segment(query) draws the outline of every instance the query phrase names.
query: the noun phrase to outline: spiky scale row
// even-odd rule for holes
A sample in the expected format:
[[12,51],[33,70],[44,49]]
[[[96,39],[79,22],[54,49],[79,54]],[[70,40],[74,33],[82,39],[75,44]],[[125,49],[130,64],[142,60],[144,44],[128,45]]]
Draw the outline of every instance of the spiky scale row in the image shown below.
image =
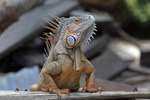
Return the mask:
[[[92,32],[91,35],[88,40],[86,44],[85,43],[85,47],[91,42],[91,38],[94,39],[93,34],[96,35],[96,33],[94,32]],[[96,27],[97,29],[96,24],[94,24],[94,28],[93,31],[97,31],[96,29]]]
[[94,31],[92,34],[96,35],[96,33]]
[[93,35],[91,35],[92,39],[94,39]]
[[45,17],[44,18],[56,26],[59,25],[57,23]]
[[54,34],[50,32],[48,33],[44,32],[44,34],[50,35],[54,38],[56,38]]
[[51,19],[45,18],[43,16],[43,20],[44,20],[51,26],[56,29],[58,27],[54,26],[55,25],[51,23],[56,23],[50,20]]
[[94,31],[97,31],[97,29],[94,29]]
[[45,25],[43,25],[43,29],[44,28],[51,30],[55,35],[56,33],[56,29],[49,27]]
[[60,18],[57,17],[52,15],[53,14],[48,13],[49,15],[59,23],[60,22]]
[[52,40],[54,39],[48,38],[39,37],[45,40],[53,41]]
[[[49,33],[44,33],[43,35],[47,36],[47,38],[43,38],[43,37],[41,37],[42,39],[50,41],[51,44],[53,44],[53,42],[56,42],[56,40],[55,39],[57,39],[56,36],[57,35],[57,27],[58,27],[60,20],[58,17],[54,17],[52,14],[48,13],[52,18],[56,20],[56,22],[53,21],[45,17],[43,17],[43,20],[45,20],[51,27],[45,25],[43,25],[43,28],[45,28],[51,30],[53,33],[51,33],[49,32]],[[57,23],[56,23],[57,22]],[[55,38],[55,39],[54,39]]]
[[49,54],[51,45],[50,45],[49,41],[46,40],[45,42],[47,49],[48,54]]

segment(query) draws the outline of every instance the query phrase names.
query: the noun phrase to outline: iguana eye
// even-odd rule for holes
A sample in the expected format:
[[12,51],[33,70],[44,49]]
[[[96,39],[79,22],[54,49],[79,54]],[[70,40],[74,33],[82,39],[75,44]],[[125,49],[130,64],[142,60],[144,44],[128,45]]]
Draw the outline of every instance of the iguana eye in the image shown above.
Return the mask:
[[68,36],[66,42],[67,40],[67,44],[70,46],[74,46],[75,42],[75,38],[72,36]]

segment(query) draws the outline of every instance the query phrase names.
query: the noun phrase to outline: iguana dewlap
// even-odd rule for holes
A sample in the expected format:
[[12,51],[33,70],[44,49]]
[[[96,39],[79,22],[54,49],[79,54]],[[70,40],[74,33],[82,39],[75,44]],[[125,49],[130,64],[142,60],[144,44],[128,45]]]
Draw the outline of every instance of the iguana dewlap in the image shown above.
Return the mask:
[[81,74],[83,71],[86,75],[86,86],[82,89],[88,92],[96,92],[102,89],[100,88],[96,89],[94,88],[95,80],[94,73],[95,75],[95,70],[93,66],[86,58],[83,53],[82,48],[90,41],[90,37],[94,38],[93,37],[93,33],[94,34],[93,30],[95,30],[95,20],[93,16],[91,15],[87,15],[78,17],[60,18],[55,17],[51,15],[57,22],[57,23],[45,18],[44,19],[47,23],[51,25],[51,27],[45,26],[44,27],[51,30],[54,33],[45,33],[44,35],[48,36],[45,38],[48,50],[49,56],[47,57],[40,74],[39,79],[39,83],[35,84],[30,87],[30,91],[48,91],[52,93],[56,93],[60,96],[61,93],[68,93],[70,89],[71,90],[78,90],[80,87],[79,82]]

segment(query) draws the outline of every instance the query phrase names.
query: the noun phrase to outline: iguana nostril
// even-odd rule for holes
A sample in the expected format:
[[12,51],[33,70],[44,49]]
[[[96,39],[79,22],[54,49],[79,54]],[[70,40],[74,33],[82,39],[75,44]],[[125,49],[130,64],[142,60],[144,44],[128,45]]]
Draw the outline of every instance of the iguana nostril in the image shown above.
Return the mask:
[[89,15],[88,18],[89,19],[93,20],[94,22],[95,20],[95,18],[91,15]]

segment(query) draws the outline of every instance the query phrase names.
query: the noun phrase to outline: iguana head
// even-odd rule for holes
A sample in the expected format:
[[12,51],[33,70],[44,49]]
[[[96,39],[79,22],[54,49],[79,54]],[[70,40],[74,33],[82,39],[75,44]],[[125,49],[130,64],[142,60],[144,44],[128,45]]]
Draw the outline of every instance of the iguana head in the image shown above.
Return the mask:
[[76,17],[62,18],[54,17],[54,16],[50,14],[56,21],[57,22],[54,22],[47,18],[44,18],[44,19],[51,27],[44,25],[44,28],[50,29],[53,33],[50,32],[48,33],[43,34],[47,36],[48,37],[43,39],[48,40],[52,43],[50,44],[55,44],[60,40],[62,40],[65,47],[70,48],[72,48],[80,46],[82,47],[89,43],[91,40],[90,38],[92,37],[93,39],[93,34],[96,34],[92,31],[96,30],[95,27],[96,27],[95,24],[95,18],[91,15],[87,15]]
[[90,37],[94,38],[93,37],[93,33],[94,34],[93,30],[95,29],[95,18],[91,15],[84,15],[86,16],[77,17],[73,17],[65,18],[64,21],[65,19],[64,29],[64,33],[63,40],[64,44],[67,48],[71,48],[75,47],[82,46],[86,45],[91,40]]

